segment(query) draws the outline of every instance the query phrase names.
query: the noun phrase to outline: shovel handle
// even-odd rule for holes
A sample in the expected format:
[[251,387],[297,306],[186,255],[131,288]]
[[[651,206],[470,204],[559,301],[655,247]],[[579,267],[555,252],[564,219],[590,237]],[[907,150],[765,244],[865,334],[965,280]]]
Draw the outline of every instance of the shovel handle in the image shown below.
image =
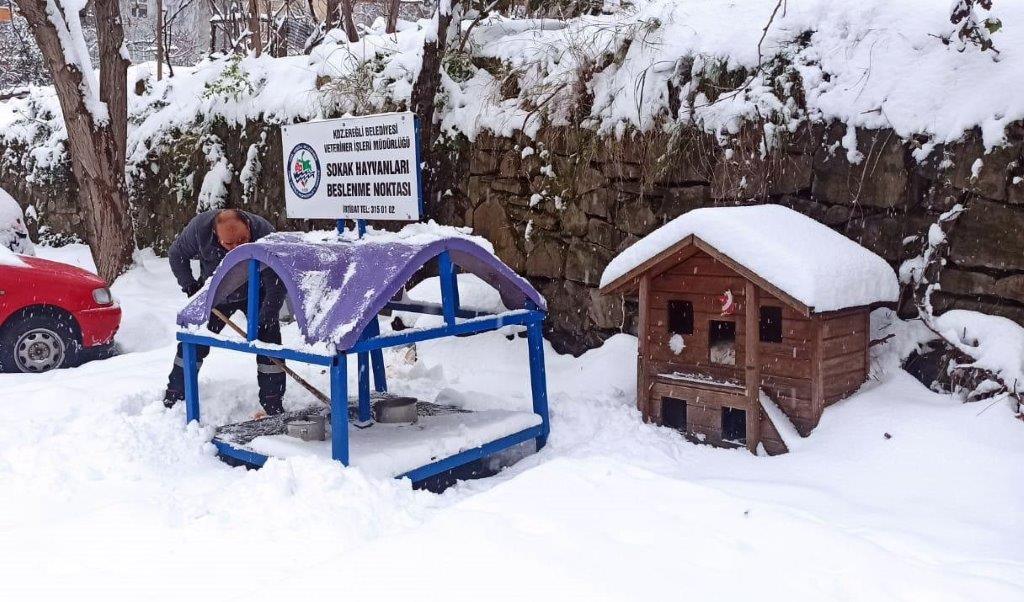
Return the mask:
[[[331,403],[330,398],[287,366],[284,362],[276,358],[270,358],[271,362],[283,369],[285,373],[313,395],[320,401],[330,407]],[[214,307],[211,312],[237,333],[243,337],[247,337],[247,333],[220,310]]]

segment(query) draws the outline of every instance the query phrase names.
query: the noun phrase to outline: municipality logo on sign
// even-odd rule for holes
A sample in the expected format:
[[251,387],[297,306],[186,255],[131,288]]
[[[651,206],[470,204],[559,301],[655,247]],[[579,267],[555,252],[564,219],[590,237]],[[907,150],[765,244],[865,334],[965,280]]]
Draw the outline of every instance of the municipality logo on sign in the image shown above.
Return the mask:
[[315,195],[321,180],[321,167],[316,153],[310,145],[301,142],[293,148],[289,156],[287,172],[289,184],[294,194],[302,199],[309,199]]

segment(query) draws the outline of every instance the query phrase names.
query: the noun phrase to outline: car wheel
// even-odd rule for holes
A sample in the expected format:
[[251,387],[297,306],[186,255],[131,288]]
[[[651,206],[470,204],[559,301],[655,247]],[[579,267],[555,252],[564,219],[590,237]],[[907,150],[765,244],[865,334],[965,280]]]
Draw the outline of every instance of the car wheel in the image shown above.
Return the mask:
[[74,365],[75,352],[77,348],[77,341],[69,318],[39,314],[22,317],[6,325],[0,335],[0,369],[10,372],[39,373],[66,366]]

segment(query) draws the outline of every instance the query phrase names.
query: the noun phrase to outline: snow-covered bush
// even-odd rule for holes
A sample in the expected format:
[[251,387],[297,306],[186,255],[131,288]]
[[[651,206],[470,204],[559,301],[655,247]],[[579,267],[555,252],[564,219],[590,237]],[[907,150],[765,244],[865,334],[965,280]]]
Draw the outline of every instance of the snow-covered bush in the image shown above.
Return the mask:
[[1019,400],[1024,394],[1024,328],[1009,319],[966,310],[950,310],[934,319],[934,325],[944,340],[954,346],[962,355],[960,360],[950,364],[948,374],[952,388],[963,394],[967,400],[986,399],[1001,395],[1010,395]]
[[34,249],[24,218],[22,210],[16,201],[4,190],[0,188],[0,246],[15,253],[33,255]]
[[950,20],[956,27],[954,33],[959,42],[957,49],[963,53],[969,43],[975,45],[984,51],[990,50],[998,55],[990,36],[998,31],[1003,27],[1000,19],[990,16],[982,17],[976,12],[976,8],[986,13],[992,9],[992,0],[955,0],[951,11]]
[[967,310],[949,310],[939,316],[918,317],[906,320],[899,318],[892,309],[880,308],[871,313],[871,378],[880,380],[900,369],[905,369],[933,390],[950,392],[965,402],[983,401],[994,402],[1008,400],[1015,411],[1020,412],[1024,393],[1024,328],[1010,319]]

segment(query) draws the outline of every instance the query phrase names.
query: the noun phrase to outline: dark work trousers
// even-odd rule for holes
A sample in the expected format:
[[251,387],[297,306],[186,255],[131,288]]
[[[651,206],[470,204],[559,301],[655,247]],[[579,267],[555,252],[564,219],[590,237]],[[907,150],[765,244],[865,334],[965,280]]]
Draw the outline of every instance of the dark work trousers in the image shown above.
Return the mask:
[[[258,340],[279,345],[282,341],[280,328],[279,314],[283,300],[283,286],[277,278],[273,276],[269,278],[262,278],[260,312],[258,328]],[[257,355],[257,380],[259,388],[259,402],[269,416],[284,412],[282,401],[286,383],[286,375],[282,366],[276,365],[271,358]],[[173,366],[169,376],[165,400],[170,403],[184,399],[184,364],[182,347],[179,342]],[[229,296],[226,301],[215,307],[229,317],[237,311],[247,312],[247,298],[243,292],[241,298],[237,298],[237,292]],[[220,333],[227,324],[212,314],[207,326],[213,333]],[[197,357],[200,368],[209,351],[209,346],[197,346]]]

